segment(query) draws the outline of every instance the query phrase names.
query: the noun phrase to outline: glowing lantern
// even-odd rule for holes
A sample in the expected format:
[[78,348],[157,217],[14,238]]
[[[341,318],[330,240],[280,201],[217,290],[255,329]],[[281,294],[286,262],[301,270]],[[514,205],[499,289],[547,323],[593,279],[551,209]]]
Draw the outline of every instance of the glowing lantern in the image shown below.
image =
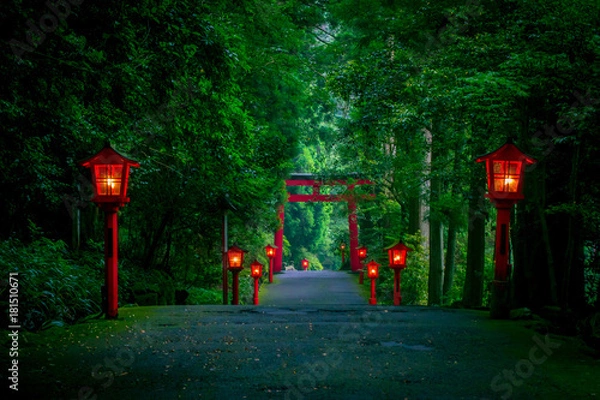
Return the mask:
[[407,252],[412,250],[400,242],[388,248],[387,248],[389,260],[389,264],[390,268],[395,269],[402,269],[406,268],[406,262]]
[[306,258],[301,261],[302,268],[305,270],[307,270],[309,266],[309,262]]
[[263,264],[262,264],[256,260],[251,264],[251,275],[253,279],[254,277],[254,292],[253,301],[254,305],[258,305],[259,303],[259,284],[258,279],[262,276]]
[[91,174],[94,191],[94,195],[92,201],[96,203],[112,203],[121,206],[130,200],[127,196],[128,182],[130,167],[140,167],[139,163],[124,156],[116,151],[107,143],[103,149],[98,153],[90,158],[81,162],[81,165],[91,169]]
[[251,264],[251,276],[256,279],[261,277],[262,275],[263,264],[262,264],[256,260]]
[[488,182],[488,196],[497,209],[496,225],[495,266],[490,308],[491,318],[508,318],[510,310],[508,298],[509,264],[509,239],[510,217],[512,206],[524,198],[523,191],[524,172],[527,166],[533,164],[538,161],[519,150],[509,139],[502,147],[492,152],[477,158],[475,162],[485,162]]
[[393,293],[394,305],[400,305],[402,300],[401,293],[400,281],[401,279],[400,272],[406,268],[406,262],[407,252],[413,250],[403,244],[400,242],[388,248],[387,247],[389,261],[389,265],[394,271],[394,291]]
[[520,200],[524,198],[523,191],[523,187],[524,175],[526,167],[535,163],[535,159],[525,154],[509,139],[505,144],[498,149],[492,152],[477,158],[475,162],[485,162],[487,175],[488,189],[489,192],[487,196],[493,201],[500,200]]
[[277,251],[276,251],[278,247],[276,246],[267,245],[265,248],[266,254],[269,259],[269,283],[273,283],[273,260],[276,255]]
[[243,264],[244,256],[247,251],[242,249],[235,244],[229,248],[227,252],[227,257],[229,265],[229,270],[232,271],[233,277],[232,300],[233,305],[239,305],[239,274],[243,268]]
[[368,278],[373,279],[375,279],[379,277],[379,268],[380,264],[372,260],[367,265],[367,274]]
[[124,156],[116,151],[107,143],[100,152],[79,164],[90,169],[94,194],[91,200],[97,204],[106,213],[105,224],[105,262],[106,274],[105,283],[106,297],[101,304],[107,319],[118,318],[118,222],[117,215],[118,209],[128,202],[127,192],[130,167],[140,167],[139,163]]
[[228,249],[227,254],[229,266],[229,270],[243,269],[243,264],[244,256],[247,251],[240,248],[235,244]]
[[379,276],[379,268],[380,264],[379,264],[373,260],[366,264],[367,270],[367,275],[371,280],[371,297],[369,300],[369,304],[373,305],[377,304],[376,295],[376,280]]
[[360,260],[363,261],[367,256],[367,248],[363,246],[357,248],[358,255]]
[[268,245],[265,247],[265,251],[268,258],[271,259],[275,257],[276,253],[277,247],[269,245]]

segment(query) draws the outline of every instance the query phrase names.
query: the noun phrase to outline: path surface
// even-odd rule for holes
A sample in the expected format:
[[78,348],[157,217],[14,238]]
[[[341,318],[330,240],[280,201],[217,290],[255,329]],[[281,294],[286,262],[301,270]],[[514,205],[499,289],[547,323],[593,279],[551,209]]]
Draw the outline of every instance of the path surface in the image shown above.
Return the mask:
[[[185,306],[120,308],[118,320],[99,320],[64,328],[53,328],[40,334],[22,334],[19,343],[19,394],[24,398],[47,399],[141,399],[145,400],[184,399],[342,399],[346,400],[395,399],[600,399],[600,361],[592,358],[577,339],[545,334],[542,325],[533,321],[493,321],[487,312],[404,306],[368,306],[357,293],[356,276],[341,273],[336,275],[299,272],[277,275],[277,283],[264,290],[264,302],[273,306]],[[0,377],[6,390],[6,368],[1,368]],[[0,356],[1,365],[6,366],[7,349]]]
[[324,271],[285,271],[285,273],[275,275],[273,284],[266,284],[261,287],[260,305],[313,305],[317,304],[362,305],[367,304],[367,300],[359,294],[360,288],[357,282],[359,276],[347,272],[322,270]]

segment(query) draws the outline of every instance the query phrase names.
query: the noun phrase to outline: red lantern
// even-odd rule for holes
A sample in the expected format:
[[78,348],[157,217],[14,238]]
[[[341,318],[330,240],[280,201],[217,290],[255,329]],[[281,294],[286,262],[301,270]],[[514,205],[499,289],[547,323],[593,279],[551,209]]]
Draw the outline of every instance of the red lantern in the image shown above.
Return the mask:
[[390,268],[395,269],[402,269],[406,268],[406,262],[407,252],[413,250],[403,244],[400,242],[388,248],[387,248],[389,260],[389,264]]
[[508,318],[510,309],[508,302],[509,260],[509,234],[511,209],[518,201],[524,198],[523,187],[525,168],[537,162],[535,159],[525,154],[514,145],[510,139],[503,146],[492,152],[477,158],[477,162],[485,162],[488,182],[488,196],[497,209],[496,226],[496,233],[494,278],[491,298],[490,313],[493,318]]
[[228,262],[230,270],[239,270],[243,269],[243,264],[244,256],[247,251],[241,248],[234,244],[234,245],[229,248],[227,252]]
[[401,293],[400,282],[401,278],[400,273],[402,270],[406,268],[406,262],[407,252],[413,250],[405,246],[402,242],[398,242],[398,243],[388,248],[387,248],[389,260],[389,265],[394,271],[394,291],[393,293],[394,305],[400,305],[401,301]]
[[342,260],[342,266],[345,262],[345,254],[346,244],[343,242],[341,242],[340,247],[341,256]]
[[309,262],[306,258],[301,261],[302,268],[305,270],[307,270],[309,266]]
[[492,152],[477,158],[475,162],[485,162],[487,175],[488,187],[489,192],[487,196],[493,201],[498,201],[509,200],[515,202],[524,198],[523,191],[523,185],[525,169],[528,165],[534,164],[537,161],[524,153],[509,139],[505,144],[498,149]]
[[105,233],[105,260],[106,276],[105,281],[106,299],[101,306],[107,318],[117,318],[118,314],[118,225],[117,212],[120,207],[129,202],[127,195],[129,173],[130,167],[140,167],[139,163],[124,156],[117,152],[107,143],[99,153],[80,163],[83,167],[90,168],[94,194],[91,200],[106,212]]
[[254,279],[254,292],[253,301],[254,305],[258,305],[259,303],[259,286],[258,279],[262,276],[263,264],[262,264],[256,260],[251,264],[251,275]]
[[368,278],[373,279],[375,279],[379,277],[379,268],[380,264],[372,260],[367,265],[367,274]]
[[362,261],[367,258],[367,248],[363,246],[362,246],[358,248],[357,247],[358,256],[361,262]]
[[251,264],[251,276],[256,279],[261,277],[262,275],[263,264],[262,264],[256,260]]
[[94,191],[94,195],[92,201],[96,203],[112,203],[121,206],[131,200],[127,196],[129,172],[130,167],[140,167],[139,163],[124,156],[116,151],[107,143],[103,149],[97,154],[88,159],[81,162],[81,165],[91,169],[91,174]]
[[278,247],[276,246],[267,245],[265,248],[266,254],[269,259],[269,283],[273,283],[273,260],[276,255]]
[[367,270],[367,275],[371,280],[371,297],[369,300],[369,304],[373,305],[377,304],[376,295],[376,291],[375,282],[379,275],[379,268],[380,264],[379,264],[373,260],[366,264]]
[[267,245],[265,248],[266,254],[269,259],[271,259],[275,257],[277,248],[276,246]]
[[239,272],[241,272],[243,268],[243,264],[244,256],[247,251],[241,248],[234,244],[234,245],[229,248],[227,252],[227,257],[229,266],[229,270],[232,271],[233,276],[232,301],[233,305],[239,305]]

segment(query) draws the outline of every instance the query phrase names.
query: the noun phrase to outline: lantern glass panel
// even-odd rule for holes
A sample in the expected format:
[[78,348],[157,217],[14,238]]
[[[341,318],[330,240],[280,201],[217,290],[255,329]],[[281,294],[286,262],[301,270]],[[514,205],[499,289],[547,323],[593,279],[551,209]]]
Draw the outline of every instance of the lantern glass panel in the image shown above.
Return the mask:
[[262,274],[262,266],[260,263],[256,263],[252,265],[251,275],[256,278],[260,277]]
[[379,264],[374,261],[373,261],[367,264],[367,276],[370,278],[378,278],[378,270]]
[[269,245],[269,246],[266,247],[266,251],[267,257],[271,258],[275,256],[275,248]]
[[518,190],[521,174],[522,162],[518,161],[493,161],[493,190],[499,192],[507,192],[516,193]]
[[99,164],[98,165],[94,165],[95,171],[97,196],[119,196],[121,192],[123,173],[123,165]]
[[358,249],[358,254],[359,258],[363,258],[362,259],[366,258],[367,254],[367,249],[363,247]]
[[401,250],[397,249],[393,249],[395,250],[392,250],[392,264],[396,266],[397,265],[401,265],[405,264],[405,259],[406,251]]
[[230,268],[241,268],[242,262],[242,252],[240,251],[235,250],[231,250],[228,252],[228,256],[229,264]]

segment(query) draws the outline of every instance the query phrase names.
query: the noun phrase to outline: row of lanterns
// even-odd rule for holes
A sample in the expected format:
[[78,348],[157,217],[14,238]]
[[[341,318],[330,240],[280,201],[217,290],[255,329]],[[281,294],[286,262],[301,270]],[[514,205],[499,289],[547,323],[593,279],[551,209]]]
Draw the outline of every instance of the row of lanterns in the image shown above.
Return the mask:
[[[492,317],[505,318],[508,312],[507,291],[510,270],[509,263],[509,236],[510,214],[513,205],[524,198],[523,191],[524,174],[526,167],[536,163],[535,159],[522,152],[509,139],[503,146],[492,152],[477,158],[475,162],[484,162],[486,166],[488,189],[488,197],[497,209],[494,285],[491,311]],[[129,171],[131,167],[140,167],[139,163],[122,155],[107,144],[99,153],[80,163],[80,165],[90,169],[94,191],[92,200],[106,213],[105,234],[106,288],[106,297],[103,301],[103,308],[107,318],[116,318],[118,314],[118,239],[117,210],[129,202],[127,194]],[[400,304],[400,272],[406,265],[406,251],[411,250],[399,243],[388,249],[390,260],[390,267],[395,269],[394,304]],[[244,251],[234,245],[228,252],[229,268],[234,274],[234,288],[235,304],[237,304],[237,274],[241,271]],[[374,260],[366,264],[368,277],[372,280],[372,295],[369,303],[375,304],[374,281],[378,276],[379,266]],[[257,288],[257,280],[262,274],[262,265],[256,261],[251,266],[251,274],[255,279],[255,288]],[[272,246],[267,246],[266,251],[270,261],[269,282],[272,282],[272,262],[276,249]],[[363,254],[366,259],[366,247],[359,250],[359,257]],[[308,269],[308,259],[301,262],[304,269]],[[255,304],[257,299],[255,292]]]
[[[394,245],[386,248],[389,260],[389,266],[394,272],[394,288],[393,293],[394,305],[401,305],[400,273],[406,267],[407,252],[412,251],[412,250],[401,242],[399,242]],[[359,283],[363,285],[364,277],[364,270],[366,269],[367,276],[371,281],[371,296],[368,303],[372,305],[377,305],[376,294],[376,288],[375,281],[379,276],[379,270],[380,264],[371,259],[359,273]],[[362,264],[367,257],[367,247],[361,245],[357,250],[359,259]]]
[[[248,252],[235,244],[228,249],[227,253],[228,269],[233,273],[233,292],[232,305],[239,305],[239,274],[243,269],[244,254]],[[261,278],[263,274],[263,264],[256,260],[250,264],[250,274],[254,281],[254,288],[253,303],[258,306],[259,302],[258,294],[259,292],[259,278]],[[269,259],[269,282],[273,283],[273,260],[276,255],[277,248],[276,246],[266,245],[265,250],[266,254]]]

